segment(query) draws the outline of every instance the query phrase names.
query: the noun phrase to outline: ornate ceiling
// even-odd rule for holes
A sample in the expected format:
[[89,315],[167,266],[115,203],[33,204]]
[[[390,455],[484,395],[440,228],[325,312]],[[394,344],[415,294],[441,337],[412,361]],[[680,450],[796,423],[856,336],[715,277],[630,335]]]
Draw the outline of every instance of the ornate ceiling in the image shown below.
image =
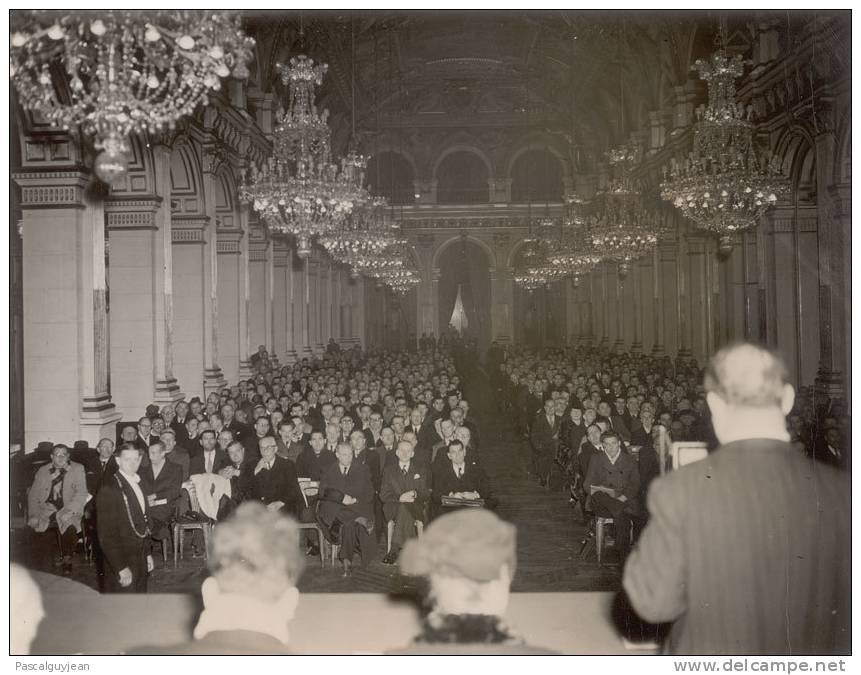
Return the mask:
[[723,18],[712,12],[397,12],[393,11],[355,12],[334,11],[309,14],[274,12],[246,13],[248,30],[257,40],[256,86],[263,91],[283,95],[276,65],[301,52],[329,64],[329,71],[321,91],[320,102],[330,110],[336,148],[345,148],[352,135],[354,109],[356,134],[364,150],[370,152],[386,137],[414,145],[417,137],[451,138],[459,132],[503,137],[528,133],[554,134],[562,145],[596,156],[647,124],[649,112],[659,110],[672,100],[674,87],[696,79],[689,69],[694,60],[713,52],[719,19],[725,20],[728,48],[749,55],[755,26],[767,22],[783,26],[802,23],[806,17],[800,13],[736,12]]

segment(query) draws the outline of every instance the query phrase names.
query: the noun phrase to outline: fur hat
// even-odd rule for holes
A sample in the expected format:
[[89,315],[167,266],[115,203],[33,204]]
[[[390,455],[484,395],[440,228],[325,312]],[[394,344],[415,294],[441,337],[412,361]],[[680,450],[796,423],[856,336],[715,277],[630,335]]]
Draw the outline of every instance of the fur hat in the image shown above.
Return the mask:
[[490,581],[498,578],[502,566],[507,563],[512,579],[516,568],[516,528],[486,509],[468,508],[448,513],[434,520],[428,527],[421,538],[409,540],[404,547],[399,560],[401,571],[406,574],[420,576],[438,575],[465,578],[481,582]]

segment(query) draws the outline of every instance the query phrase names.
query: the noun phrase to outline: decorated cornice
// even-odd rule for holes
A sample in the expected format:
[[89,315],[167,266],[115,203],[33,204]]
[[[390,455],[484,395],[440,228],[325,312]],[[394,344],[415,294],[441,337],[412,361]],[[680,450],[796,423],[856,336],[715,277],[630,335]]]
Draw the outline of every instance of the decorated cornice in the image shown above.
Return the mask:
[[266,262],[269,248],[269,241],[249,241],[249,249],[248,253],[250,262]]
[[105,211],[109,230],[132,230],[145,229],[152,230],[156,229],[155,215],[162,202],[161,197],[153,196],[145,199],[122,199],[110,200],[105,203]]
[[178,244],[204,244],[206,241],[204,234],[209,222],[209,218],[197,216],[193,217],[179,217],[175,216],[172,218],[171,229],[172,242]]
[[217,230],[216,235],[216,250],[218,254],[237,254],[241,253],[240,243],[243,237],[243,232],[236,230]]
[[91,180],[91,176],[81,171],[64,171],[21,172],[13,174],[12,177],[21,189],[21,197],[20,206],[25,209],[40,208],[84,208],[83,199],[84,191]]

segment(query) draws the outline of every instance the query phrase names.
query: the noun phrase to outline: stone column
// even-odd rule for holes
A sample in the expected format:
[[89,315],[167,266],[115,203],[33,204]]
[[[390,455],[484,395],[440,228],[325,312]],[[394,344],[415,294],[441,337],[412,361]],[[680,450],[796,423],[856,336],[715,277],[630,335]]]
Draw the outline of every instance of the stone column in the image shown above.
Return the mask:
[[290,347],[288,338],[289,330],[288,312],[289,308],[289,258],[292,253],[286,244],[280,242],[274,248],[274,260],[273,264],[274,272],[273,297],[273,332],[274,350],[276,354],[281,354],[285,359],[289,358]]
[[676,313],[678,329],[678,356],[682,358],[691,358],[690,339],[689,274],[690,276],[687,235],[681,235],[679,239],[677,255],[676,274],[677,293],[676,300]]
[[685,285],[688,301],[686,308],[688,312],[686,324],[687,332],[687,345],[691,350],[692,355],[701,363],[708,354],[706,335],[711,329],[710,317],[707,311],[706,262],[705,254],[706,240],[703,236],[689,236],[687,238],[687,268],[688,272],[687,281]]
[[331,301],[332,303],[331,311],[332,315],[332,328],[331,335],[339,346],[342,335],[341,318],[342,290],[342,278],[345,274],[339,269],[333,269],[331,277],[332,289]]
[[210,296],[206,285],[209,278],[207,271],[208,263],[205,242],[206,234],[209,224],[205,216],[174,216],[172,221],[173,293],[174,318],[173,325],[173,345],[174,373],[182,387],[191,396],[201,396],[204,392],[206,321],[207,308],[203,298]]
[[147,404],[154,402],[160,405],[184,398],[174,375],[173,348],[173,278],[172,221],[170,209],[170,149],[158,144],[153,148],[156,195],[150,198],[114,200],[106,202],[110,250],[109,289],[111,301],[110,323],[111,343],[111,389],[114,400],[130,418],[142,415]]
[[204,169],[203,176],[204,198],[208,220],[205,226],[203,246],[203,316],[202,329],[203,335],[204,395],[222,389],[226,384],[222,369],[219,365],[217,332],[218,318],[218,274],[216,196],[216,173],[217,161],[211,148],[205,146],[203,161]]
[[114,436],[113,425],[121,417],[112,401],[109,386],[108,340],[106,301],[103,193],[91,189],[85,198],[90,177],[81,171],[65,171],[15,174],[13,178],[21,189],[23,253],[23,302],[25,410],[24,447],[29,449],[44,440],[69,443],[80,438],[94,446],[101,436]]
[[[851,190],[849,185],[832,185],[826,190],[818,190],[819,291],[820,349],[819,367],[815,382],[817,404],[823,404],[830,400],[842,398],[850,399],[850,372],[848,366],[851,361],[851,349],[847,334],[851,309],[849,302],[850,282],[848,271],[848,252],[851,234]],[[821,168],[820,163],[833,163],[831,159],[834,155],[834,137],[829,134],[820,134],[816,139],[817,179],[820,185],[827,185],[827,168]]]
[[624,327],[623,290],[624,282],[618,272],[618,266],[616,266],[616,274],[613,283],[613,294],[614,302],[613,313],[615,314],[616,334],[616,338],[613,345],[612,350],[617,353],[625,352]]
[[642,267],[639,261],[634,261],[631,266],[632,317],[633,323],[632,343],[630,350],[633,354],[638,354],[642,353],[642,337],[643,333],[641,323],[642,309],[641,309]]
[[311,335],[309,323],[310,317],[310,304],[311,300],[310,291],[310,258],[303,261],[301,273],[302,282],[300,302],[302,315],[301,324],[302,347],[301,354],[302,358],[310,358],[314,356],[311,344]]
[[441,331],[444,327],[440,326],[439,315],[439,282],[441,278],[441,272],[438,268],[434,268],[431,273],[431,300],[433,324],[433,331],[437,339],[441,336]]
[[266,253],[265,272],[265,325],[265,342],[267,351],[270,355],[270,359],[276,369],[280,366],[277,353],[274,344],[274,288],[275,278],[274,255],[274,242],[270,237]]
[[351,313],[353,317],[353,330],[352,334],[353,344],[359,344],[362,348],[366,348],[365,341],[365,313],[364,300],[365,294],[364,290],[367,280],[363,277],[355,281],[352,289],[351,302]]
[[655,248],[652,255],[653,259],[651,281],[651,285],[654,341],[651,353],[654,357],[663,357],[665,352],[664,341],[664,330],[665,332],[663,317],[664,313],[662,288],[661,281],[661,249],[660,245]]
[[323,300],[322,263],[318,256],[314,261],[311,271],[312,275],[311,314],[313,318],[312,323],[312,347],[316,355],[319,356],[325,351],[325,344],[323,340],[322,331],[323,315],[325,311]]
[[246,379],[252,375],[251,363],[249,358],[251,354],[249,314],[250,308],[250,252],[251,212],[250,206],[246,204],[240,204],[240,222],[242,231],[244,235],[240,240],[239,245],[238,296],[239,378]]
[[271,340],[271,315],[272,307],[270,293],[271,276],[270,268],[272,249],[271,244],[263,232],[255,228],[252,232],[252,237],[249,244],[249,352],[256,352],[259,345],[264,345],[270,353],[272,349]]
[[602,335],[599,347],[606,349],[610,348],[609,339],[609,325],[610,315],[608,305],[610,297],[607,287],[608,285],[608,277],[607,268],[608,266],[605,262],[601,267],[600,273],[601,281],[601,295],[600,308]]
[[321,305],[320,309],[321,319],[321,323],[319,343],[321,344],[322,351],[324,352],[332,335],[331,330],[331,313],[332,304],[331,281],[333,273],[328,262],[321,266],[320,281],[320,289]]
[[240,327],[240,313],[244,311],[245,304],[241,245],[243,234],[242,230],[226,229],[217,231],[218,278],[217,282],[218,306],[218,319],[216,323],[218,342],[219,361],[225,378],[228,383],[235,383],[240,377],[240,361],[244,355],[245,341],[242,332],[244,325]]

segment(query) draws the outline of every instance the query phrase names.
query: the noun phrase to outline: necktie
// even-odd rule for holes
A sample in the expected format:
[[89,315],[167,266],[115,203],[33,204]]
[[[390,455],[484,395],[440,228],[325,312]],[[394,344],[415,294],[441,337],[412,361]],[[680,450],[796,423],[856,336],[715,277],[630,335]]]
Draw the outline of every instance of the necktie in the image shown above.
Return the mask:
[[345,467],[342,467],[342,471],[344,476],[346,477],[347,475],[348,469],[345,465]]
[[211,474],[213,463],[213,451],[209,451],[205,453],[206,455],[206,472]]
[[459,479],[462,478],[463,473],[463,469],[462,467],[458,467],[457,472],[457,476]]
[[403,466],[401,467],[402,473],[405,477],[407,474],[408,468],[407,466]]

